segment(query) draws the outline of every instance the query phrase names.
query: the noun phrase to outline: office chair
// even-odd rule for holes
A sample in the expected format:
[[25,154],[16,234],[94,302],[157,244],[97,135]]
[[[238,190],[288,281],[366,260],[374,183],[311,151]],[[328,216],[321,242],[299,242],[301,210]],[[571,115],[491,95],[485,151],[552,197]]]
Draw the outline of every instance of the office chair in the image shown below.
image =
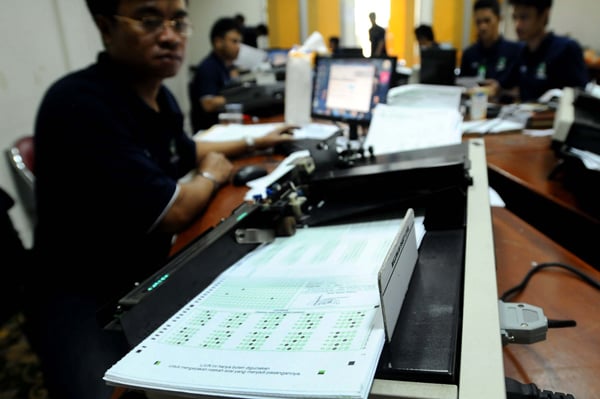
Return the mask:
[[34,168],[34,139],[32,135],[26,135],[17,139],[6,151],[7,160],[19,196],[23,206],[26,211],[32,219],[30,220],[35,220],[35,209],[34,186],[35,179]]

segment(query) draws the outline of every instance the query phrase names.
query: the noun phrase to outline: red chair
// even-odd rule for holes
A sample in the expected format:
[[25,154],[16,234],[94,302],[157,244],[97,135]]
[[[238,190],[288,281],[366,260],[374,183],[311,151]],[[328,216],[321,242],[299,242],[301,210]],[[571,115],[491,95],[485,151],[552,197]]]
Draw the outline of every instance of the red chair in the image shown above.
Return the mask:
[[33,135],[27,135],[17,139],[10,148],[6,149],[6,155],[18,194],[21,200],[23,206],[30,216],[35,217],[35,211],[34,184],[35,181],[34,166],[34,140]]

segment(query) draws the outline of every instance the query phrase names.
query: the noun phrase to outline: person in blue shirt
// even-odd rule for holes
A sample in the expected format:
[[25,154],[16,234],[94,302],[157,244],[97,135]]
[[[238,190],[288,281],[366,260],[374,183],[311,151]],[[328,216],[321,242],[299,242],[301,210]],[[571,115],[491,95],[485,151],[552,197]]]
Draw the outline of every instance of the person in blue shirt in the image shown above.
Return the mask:
[[436,49],[440,47],[438,42],[435,39],[435,35],[433,29],[430,25],[422,24],[417,26],[414,30],[415,37],[418,43],[420,50],[424,50],[432,48]]
[[221,90],[234,81],[237,76],[237,72],[234,63],[238,56],[243,35],[238,22],[233,18],[224,17],[217,20],[213,25],[210,32],[210,39],[212,46],[212,50],[196,67],[189,88],[189,93],[191,108],[191,121],[193,132],[206,129],[218,123],[218,114],[223,110],[226,103],[226,98],[219,94]]
[[495,79],[501,83],[505,82],[517,59],[524,44],[505,39],[499,32],[499,24],[501,20],[500,6],[497,0],[477,0],[473,6],[473,15],[477,33],[477,42],[466,48],[462,56],[460,70],[460,76],[469,77],[478,77],[482,82],[486,79]]
[[39,358],[50,397],[65,399],[110,399],[115,391],[102,380],[104,372],[131,349],[122,330],[104,328],[113,318],[118,300],[168,262],[174,237],[189,227],[204,211],[218,188],[230,179],[232,165],[228,157],[247,154],[252,148],[265,149],[290,139],[276,130],[254,139],[212,143],[194,141],[184,129],[184,116],[174,96],[162,81],[175,75],[183,64],[190,27],[186,0],[85,0],[101,36],[104,48],[91,65],[61,77],[48,88],[37,111],[34,133],[36,175],[35,192],[37,217],[32,252],[32,269],[25,282],[24,330],[32,347]]
[[550,89],[561,89],[565,87],[584,88],[589,81],[588,71],[584,61],[582,47],[573,39],[555,34],[546,30],[549,21],[552,4],[552,0],[508,0],[513,7],[513,18],[517,35],[525,45],[520,54],[516,65],[506,80],[497,82],[498,86],[505,90],[512,91],[516,99],[522,102],[533,102]]

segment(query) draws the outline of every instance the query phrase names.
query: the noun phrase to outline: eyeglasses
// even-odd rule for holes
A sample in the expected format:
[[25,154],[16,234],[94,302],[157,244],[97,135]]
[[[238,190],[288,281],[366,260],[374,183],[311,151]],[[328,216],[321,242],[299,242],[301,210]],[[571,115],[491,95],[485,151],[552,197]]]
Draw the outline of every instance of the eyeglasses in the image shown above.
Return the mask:
[[186,37],[192,34],[192,27],[191,23],[187,17],[178,17],[171,19],[167,19],[156,16],[145,16],[138,19],[120,15],[112,15],[116,20],[124,22],[132,26],[137,29],[149,34],[156,34],[163,31],[165,29],[165,25],[171,28],[176,33],[182,36]]

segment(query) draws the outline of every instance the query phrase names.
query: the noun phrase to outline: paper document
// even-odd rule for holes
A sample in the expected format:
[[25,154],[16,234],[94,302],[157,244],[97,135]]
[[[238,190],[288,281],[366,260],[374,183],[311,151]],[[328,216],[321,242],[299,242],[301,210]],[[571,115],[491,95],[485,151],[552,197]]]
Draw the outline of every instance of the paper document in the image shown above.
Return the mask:
[[571,146],[567,151],[567,152],[578,158],[582,161],[584,165],[587,169],[596,171],[600,171],[600,156],[597,154],[589,151],[578,149]]
[[470,121],[464,121],[461,127],[463,134],[490,134],[514,131],[520,131],[524,128],[524,124],[522,122],[498,118]]
[[197,395],[215,395],[248,398],[326,398],[364,399],[368,396],[385,338],[377,282],[377,273],[399,231],[402,219],[298,229],[292,237],[277,237],[273,242],[260,246],[236,263],[107,371],[104,378],[108,384],[184,396]]
[[309,150],[302,150],[294,152],[289,155],[270,173],[266,175],[248,182],[245,184],[251,188],[245,195],[245,200],[248,201],[253,200],[256,196],[265,197],[267,188],[293,169],[295,168],[297,160],[310,156]]
[[[219,141],[240,140],[249,136],[255,138],[261,137],[275,129],[284,125],[284,123],[260,123],[258,124],[239,124],[215,125],[210,128],[195,135],[194,138],[197,141]],[[325,140],[341,129],[336,124],[310,123],[298,126],[293,132],[293,138],[298,140],[305,139],[310,139]]]
[[460,144],[462,135],[460,128],[463,116],[456,110],[440,108],[412,108],[400,106],[392,106],[380,103],[375,109],[366,139],[364,144],[365,148],[372,146],[376,155],[411,150],[455,144]]
[[465,88],[454,86],[450,86],[423,84],[409,84],[398,86],[390,89],[387,96],[387,105],[400,106],[410,108],[442,108],[455,111],[459,111],[461,95]]

